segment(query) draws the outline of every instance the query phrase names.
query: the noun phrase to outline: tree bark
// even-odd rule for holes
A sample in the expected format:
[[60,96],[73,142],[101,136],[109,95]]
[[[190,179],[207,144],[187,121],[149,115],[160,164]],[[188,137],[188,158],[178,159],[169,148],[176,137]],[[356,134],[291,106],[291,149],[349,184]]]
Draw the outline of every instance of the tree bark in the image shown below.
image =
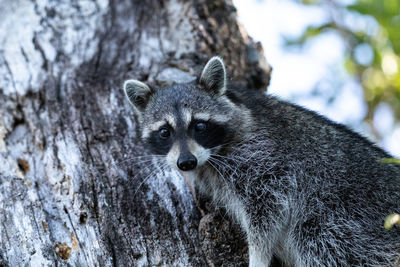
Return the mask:
[[174,172],[153,162],[138,139],[133,112],[125,98],[121,86],[125,79],[133,78],[159,85],[193,80],[209,58],[214,55],[223,56],[232,77],[243,86],[259,89],[267,87],[270,69],[264,58],[261,46],[253,42],[237,22],[236,12],[230,0],[207,1],[203,0],[183,1],[143,1],[133,0],[53,1],[3,0],[0,11],[0,266],[52,266],[56,265],[89,266],[220,266],[247,265],[247,250],[243,235],[219,209],[209,208],[209,213],[202,217],[184,180]]

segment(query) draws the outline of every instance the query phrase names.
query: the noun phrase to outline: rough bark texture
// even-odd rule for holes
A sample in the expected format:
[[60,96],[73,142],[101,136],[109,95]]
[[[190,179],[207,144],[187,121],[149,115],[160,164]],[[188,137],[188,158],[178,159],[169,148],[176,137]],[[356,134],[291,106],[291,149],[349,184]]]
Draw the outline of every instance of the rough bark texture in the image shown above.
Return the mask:
[[54,1],[2,0],[0,11],[0,266],[44,265],[103,266],[216,265],[233,266],[246,265],[247,259],[246,245],[242,234],[223,212],[217,210],[202,217],[183,179],[169,170],[151,163],[144,148],[138,140],[133,113],[122,92],[121,85],[124,79],[133,78],[160,85],[188,81],[195,77],[209,57],[216,54],[223,57],[232,76],[244,86],[255,88],[265,88],[269,80],[269,68],[263,57],[262,49],[249,38],[236,22],[236,11],[230,1],[178,1],[141,1],[137,0],[115,1],[98,0],[90,1]]

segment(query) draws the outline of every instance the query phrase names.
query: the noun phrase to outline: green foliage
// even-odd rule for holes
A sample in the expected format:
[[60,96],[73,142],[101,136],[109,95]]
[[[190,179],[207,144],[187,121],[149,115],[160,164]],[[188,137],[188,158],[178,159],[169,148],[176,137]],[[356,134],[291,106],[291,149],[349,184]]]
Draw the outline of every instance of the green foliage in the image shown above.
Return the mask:
[[[345,59],[343,63],[349,74],[354,75],[356,79],[360,82],[364,90],[365,99],[368,105],[368,113],[365,119],[371,123],[376,106],[381,102],[387,102],[392,108],[394,112],[396,121],[400,121],[400,8],[400,0],[356,0],[350,5],[344,5],[334,0],[329,1],[315,0],[298,0],[301,4],[317,6],[327,9],[331,15],[328,22],[319,26],[310,26],[304,31],[302,35],[292,40],[287,41],[287,45],[302,45],[307,41],[328,31],[336,31],[346,44],[346,50]],[[372,58],[366,62],[360,60],[369,50]],[[353,25],[348,22],[349,18],[359,22],[367,26]]]
[[382,158],[381,161],[382,163],[391,164],[396,164],[400,165],[400,159],[394,158]]
[[395,225],[400,225],[400,215],[398,214],[392,214],[387,216],[384,222],[384,225],[385,229],[389,230],[390,229]]

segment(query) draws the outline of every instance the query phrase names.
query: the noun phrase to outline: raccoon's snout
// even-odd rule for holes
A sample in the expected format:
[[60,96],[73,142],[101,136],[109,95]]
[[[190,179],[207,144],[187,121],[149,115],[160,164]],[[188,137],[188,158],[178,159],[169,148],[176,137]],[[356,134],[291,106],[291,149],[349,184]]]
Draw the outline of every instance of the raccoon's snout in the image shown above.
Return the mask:
[[194,169],[197,165],[197,159],[193,154],[189,153],[189,154],[180,155],[177,161],[177,165],[180,170],[185,171],[189,171]]

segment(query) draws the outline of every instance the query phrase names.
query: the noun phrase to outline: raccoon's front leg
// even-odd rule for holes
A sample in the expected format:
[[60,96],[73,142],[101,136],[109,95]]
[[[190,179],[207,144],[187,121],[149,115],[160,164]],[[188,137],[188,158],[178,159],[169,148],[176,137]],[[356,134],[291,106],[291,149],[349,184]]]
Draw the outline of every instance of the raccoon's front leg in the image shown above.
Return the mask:
[[272,252],[267,252],[260,249],[261,248],[250,241],[248,242],[249,250],[249,267],[268,267],[270,264],[272,257]]

